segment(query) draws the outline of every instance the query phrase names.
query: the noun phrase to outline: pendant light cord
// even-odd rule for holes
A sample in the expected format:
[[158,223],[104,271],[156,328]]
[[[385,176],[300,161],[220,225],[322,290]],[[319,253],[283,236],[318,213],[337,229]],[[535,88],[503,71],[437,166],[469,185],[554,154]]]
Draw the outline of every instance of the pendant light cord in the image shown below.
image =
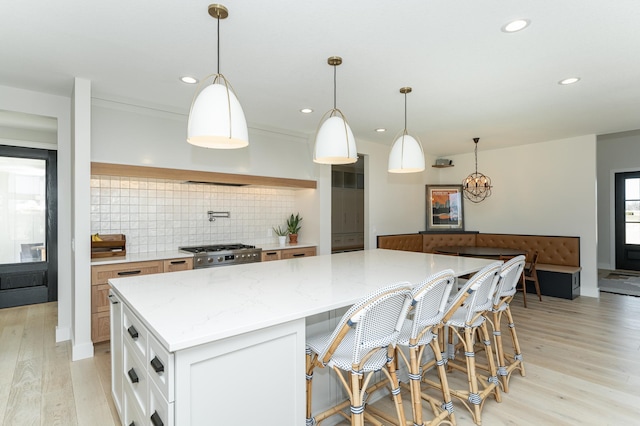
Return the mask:
[[218,16],[217,21],[217,74],[220,74],[220,19]]
[[478,143],[479,142],[475,141],[475,151],[474,149],[475,155],[475,170],[476,174],[478,173],[477,162],[477,153]]
[[405,106],[404,104],[405,109],[404,120],[404,128],[406,133],[407,131],[407,93],[404,93],[404,100]]
[[334,103],[333,107],[335,111],[336,107],[337,104],[336,103],[337,86],[336,82],[337,66],[333,65],[334,71]]

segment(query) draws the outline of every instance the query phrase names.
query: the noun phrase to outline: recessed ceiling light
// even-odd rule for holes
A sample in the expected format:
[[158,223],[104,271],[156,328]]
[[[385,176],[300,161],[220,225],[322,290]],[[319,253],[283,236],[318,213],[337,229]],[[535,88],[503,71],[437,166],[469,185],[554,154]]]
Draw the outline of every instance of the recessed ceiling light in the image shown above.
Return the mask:
[[558,82],[558,84],[563,85],[568,85],[576,83],[581,79],[577,77],[571,77],[562,80]]
[[386,132],[387,129],[385,128],[376,128],[375,131],[380,133],[385,132]]
[[183,83],[190,84],[194,84],[198,83],[198,79],[195,78],[190,76],[182,76],[184,77],[180,77],[180,79]]
[[513,21],[512,21],[504,25],[501,30],[507,33],[511,33],[523,30],[524,29],[530,25],[530,20],[524,19],[518,19]]
[[309,108],[304,108],[300,109],[300,112],[304,114],[309,114],[313,112],[313,109]]

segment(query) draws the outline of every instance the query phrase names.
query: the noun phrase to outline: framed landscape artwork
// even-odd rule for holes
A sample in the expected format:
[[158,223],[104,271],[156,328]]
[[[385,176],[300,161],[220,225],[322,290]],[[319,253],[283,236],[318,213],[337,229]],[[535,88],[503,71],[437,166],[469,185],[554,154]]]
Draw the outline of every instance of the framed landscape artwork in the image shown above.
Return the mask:
[[463,202],[462,185],[426,185],[426,201],[427,231],[464,231],[463,206]]

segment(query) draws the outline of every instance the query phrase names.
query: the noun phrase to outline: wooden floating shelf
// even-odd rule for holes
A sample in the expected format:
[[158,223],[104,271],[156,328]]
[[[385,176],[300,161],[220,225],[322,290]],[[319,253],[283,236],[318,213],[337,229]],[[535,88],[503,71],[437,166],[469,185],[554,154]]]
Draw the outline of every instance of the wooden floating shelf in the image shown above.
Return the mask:
[[98,234],[102,241],[91,241],[91,258],[101,258],[122,256],[126,256],[126,238],[124,234]]
[[448,165],[432,165],[433,168],[445,168],[454,167],[454,165],[452,164]]

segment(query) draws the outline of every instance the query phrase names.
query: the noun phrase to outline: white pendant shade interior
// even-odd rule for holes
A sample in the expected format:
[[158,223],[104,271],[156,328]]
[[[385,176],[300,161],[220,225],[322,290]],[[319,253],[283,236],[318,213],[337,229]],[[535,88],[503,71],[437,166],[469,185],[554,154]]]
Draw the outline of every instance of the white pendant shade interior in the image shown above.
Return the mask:
[[425,169],[425,160],[422,145],[418,139],[408,134],[406,122],[407,118],[406,95],[412,91],[411,87],[402,87],[399,92],[405,95],[405,124],[404,128],[396,138],[389,155],[388,170],[391,173],[411,173],[420,172]]
[[[220,52],[220,19],[225,19],[228,15],[228,11],[223,5],[211,4],[208,9],[211,16],[217,19],[218,25],[218,72],[207,77],[200,84],[192,102],[188,120],[187,141],[193,145],[207,148],[222,149],[234,149],[248,146],[248,131],[245,116],[241,106],[230,84],[219,71],[220,62],[219,58]],[[211,77],[213,82],[200,90]]]
[[334,107],[323,116],[316,135],[313,161],[322,164],[350,164],[358,161],[357,150],[354,136],[344,116],[340,110],[336,108],[336,67],[342,63],[342,58],[335,56],[328,59],[328,64],[334,67]]

